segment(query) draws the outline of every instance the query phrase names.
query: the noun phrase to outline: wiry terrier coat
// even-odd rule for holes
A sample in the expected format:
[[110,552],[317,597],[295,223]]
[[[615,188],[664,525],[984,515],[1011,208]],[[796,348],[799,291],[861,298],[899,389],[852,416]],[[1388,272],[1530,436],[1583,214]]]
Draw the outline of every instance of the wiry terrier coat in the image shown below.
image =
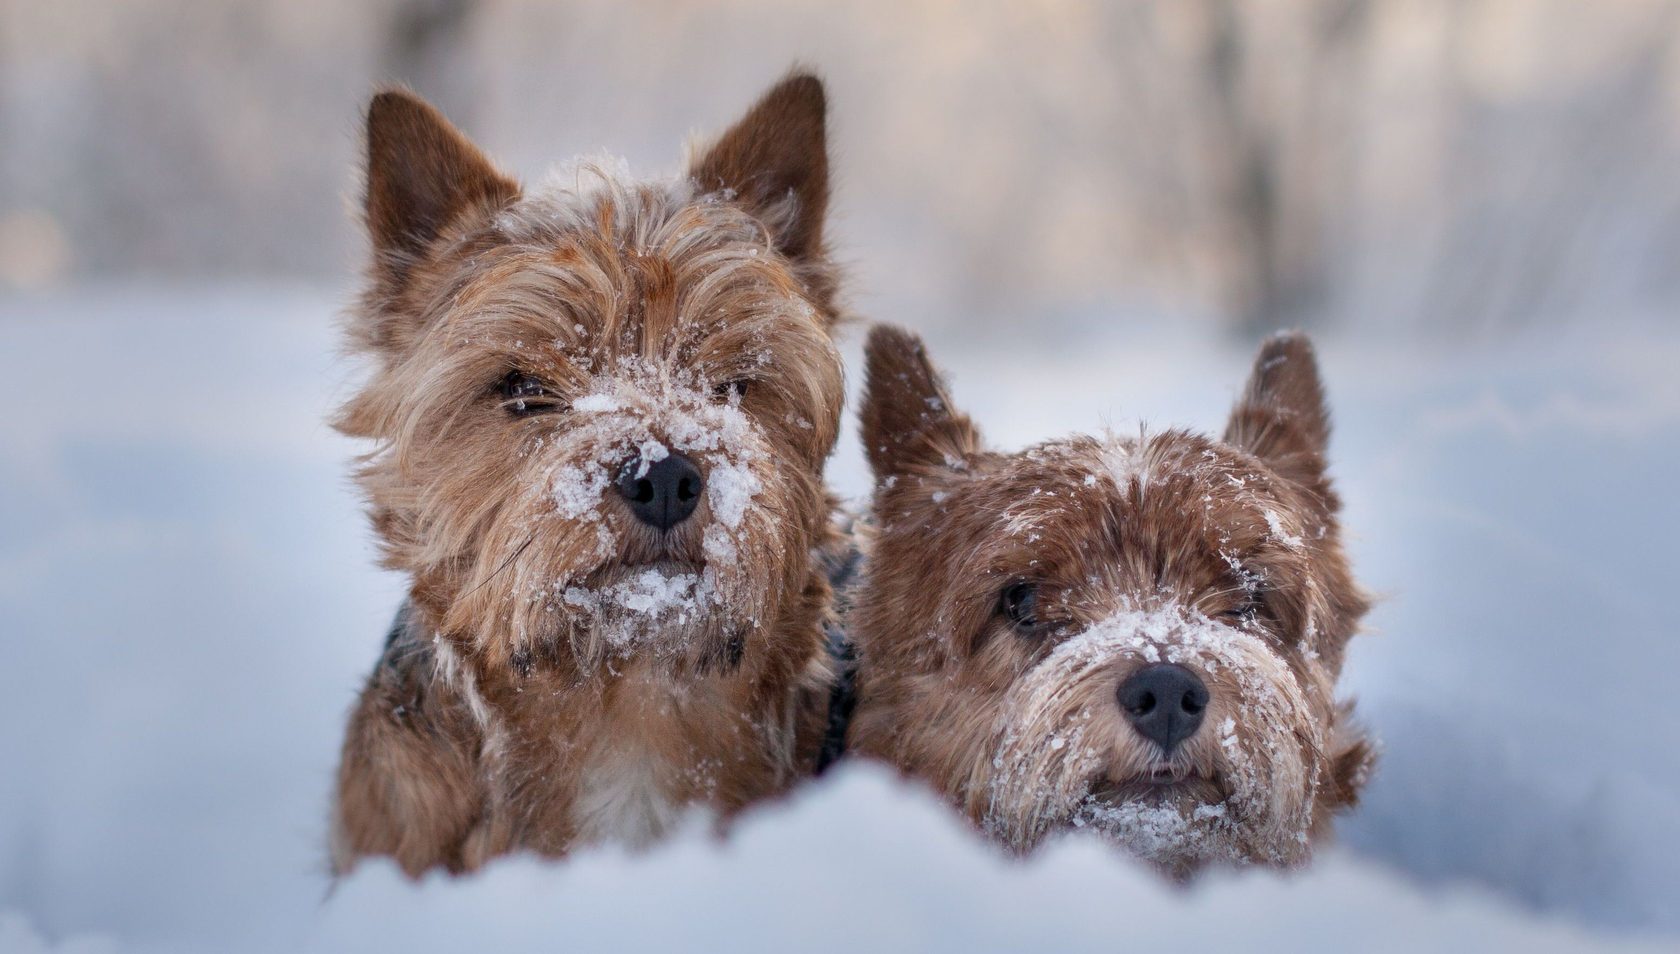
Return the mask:
[[1092,828],[1176,876],[1210,863],[1301,864],[1334,812],[1352,804],[1371,764],[1371,749],[1333,696],[1345,645],[1367,607],[1340,547],[1336,500],[1324,470],[1328,420],[1311,346],[1298,334],[1267,341],[1221,442],[1178,430],[1127,437],[1070,437],[1009,455],[985,451],[974,425],[954,407],[917,338],[883,327],[869,339],[863,440],[876,476],[873,540],[850,623],[859,654],[859,695],[850,744],[930,783],[1006,846],[1024,852],[1061,828]]
[[553,187],[525,194],[427,104],[399,91],[375,96],[367,116],[366,220],[375,250],[369,289],[352,324],[356,344],[376,362],[371,381],[341,411],[339,428],[377,443],[358,471],[387,564],[413,578],[408,604],[350,719],[333,812],[333,866],[342,873],[362,854],[392,855],[411,875],[437,865],[460,872],[513,848],[557,855],[580,843],[609,839],[637,845],[656,837],[690,804],[724,815],[784,788],[806,771],[819,741],[828,669],[820,629],[831,593],[809,556],[832,537],[822,466],[835,440],[843,397],[840,362],[828,334],[837,312],[822,230],[828,196],[824,90],[814,77],[786,79],[673,181],[636,184],[588,167]]

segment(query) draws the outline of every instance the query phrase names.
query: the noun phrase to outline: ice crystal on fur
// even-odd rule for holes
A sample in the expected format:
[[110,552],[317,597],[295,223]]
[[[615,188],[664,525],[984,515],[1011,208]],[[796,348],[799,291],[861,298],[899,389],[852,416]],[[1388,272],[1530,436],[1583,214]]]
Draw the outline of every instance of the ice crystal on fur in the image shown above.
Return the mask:
[[668,573],[649,568],[605,587],[594,589],[572,586],[564,590],[561,600],[577,621],[588,620],[599,624],[599,635],[614,650],[624,654],[643,644],[655,652],[668,651],[672,648],[665,640],[673,635],[685,633],[690,625],[708,618],[719,609],[719,595],[712,573]]
[[1181,858],[1192,858],[1202,861],[1238,861],[1241,857],[1234,847],[1236,840],[1224,803],[1197,805],[1189,809],[1171,805],[1150,805],[1133,802],[1115,803],[1091,796],[1081,803],[1071,818],[1072,827],[1093,831],[1135,856],[1158,862],[1169,862]]
[[1285,529],[1279,516],[1275,511],[1268,509],[1262,513],[1273,537],[1286,546],[1297,549],[1303,545],[1303,540],[1299,535],[1290,533]]
[[595,513],[611,483],[611,477],[607,466],[600,462],[592,462],[584,466],[567,464],[558,468],[551,486],[551,492],[560,516],[571,519],[588,519]]

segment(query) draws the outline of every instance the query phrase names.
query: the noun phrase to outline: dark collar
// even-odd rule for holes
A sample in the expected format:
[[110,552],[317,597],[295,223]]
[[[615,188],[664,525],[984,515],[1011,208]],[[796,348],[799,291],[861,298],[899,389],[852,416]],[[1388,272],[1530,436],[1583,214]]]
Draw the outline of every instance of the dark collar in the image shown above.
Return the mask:
[[834,670],[834,682],[831,688],[825,732],[815,765],[815,774],[821,775],[845,754],[846,735],[856,702],[856,684],[857,662],[856,652],[842,624],[849,601],[849,594],[861,562],[860,550],[849,541],[841,553],[825,554],[821,561],[834,594],[835,614],[824,624],[825,648]]

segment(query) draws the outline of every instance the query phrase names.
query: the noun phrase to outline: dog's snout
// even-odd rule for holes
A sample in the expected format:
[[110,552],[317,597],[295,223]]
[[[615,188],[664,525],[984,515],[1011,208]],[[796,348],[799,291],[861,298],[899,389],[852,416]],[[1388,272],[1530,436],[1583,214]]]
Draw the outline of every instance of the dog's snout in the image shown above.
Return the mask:
[[1180,742],[1194,734],[1201,724],[1210,696],[1202,680],[1183,666],[1172,664],[1155,664],[1141,668],[1121,683],[1117,694],[1120,707],[1136,731],[1169,752]]
[[666,530],[685,520],[695,511],[704,488],[704,478],[693,462],[682,454],[671,453],[649,465],[639,455],[631,457],[623,466],[616,486],[638,520],[661,530]]

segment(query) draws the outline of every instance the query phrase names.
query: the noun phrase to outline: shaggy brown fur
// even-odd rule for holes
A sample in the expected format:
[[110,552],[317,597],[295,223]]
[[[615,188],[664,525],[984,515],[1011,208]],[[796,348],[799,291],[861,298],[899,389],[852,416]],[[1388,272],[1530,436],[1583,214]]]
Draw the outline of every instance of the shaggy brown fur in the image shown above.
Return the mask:
[[[649,842],[690,805],[725,817],[804,775],[819,741],[828,670],[820,629],[831,595],[810,554],[833,535],[822,468],[836,438],[843,395],[840,361],[832,343],[835,279],[822,238],[828,186],[823,87],[813,76],[795,75],[780,83],[673,182],[634,183],[587,165],[529,194],[498,170],[433,108],[404,91],[376,95],[367,114],[366,222],[374,252],[367,293],[350,326],[356,346],[374,360],[373,376],[335,421],[344,433],[376,442],[358,471],[387,565],[413,578],[408,608],[349,720],[333,812],[332,863],[342,873],[364,854],[392,855],[410,875],[438,865],[458,873],[515,848],[556,856],[585,841]],[[665,529],[636,518],[619,482],[679,453],[703,474],[704,490],[691,517]]]
[[[956,410],[917,338],[881,327],[870,336],[862,437],[877,480],[866,572],[848,620],[859,651],[859,694],[850,744],[930,783],[1011,850],[1028,851],[1057,829],[1091,827],[1177,876],[1211,863],[1302,864],[1333,813],[1352,804],[1372,762],[1371,748],[1333,696],[1345,646],[1367,606],[1342,552],[1336,516],[1339,504],[1324,471],[1328,422],[1311,345],[1297,334],[1267,341],[1221,442],[1178,430],[1124,437],[1070,437],[1009,455],[985,451],[973,422]],[[1152,663],[1178,664],[1198,676],[1209,695],[1199,727],[1180,743],[1162,745],[1137,730],[1122,709],[1119,690],[1129,675]]]

